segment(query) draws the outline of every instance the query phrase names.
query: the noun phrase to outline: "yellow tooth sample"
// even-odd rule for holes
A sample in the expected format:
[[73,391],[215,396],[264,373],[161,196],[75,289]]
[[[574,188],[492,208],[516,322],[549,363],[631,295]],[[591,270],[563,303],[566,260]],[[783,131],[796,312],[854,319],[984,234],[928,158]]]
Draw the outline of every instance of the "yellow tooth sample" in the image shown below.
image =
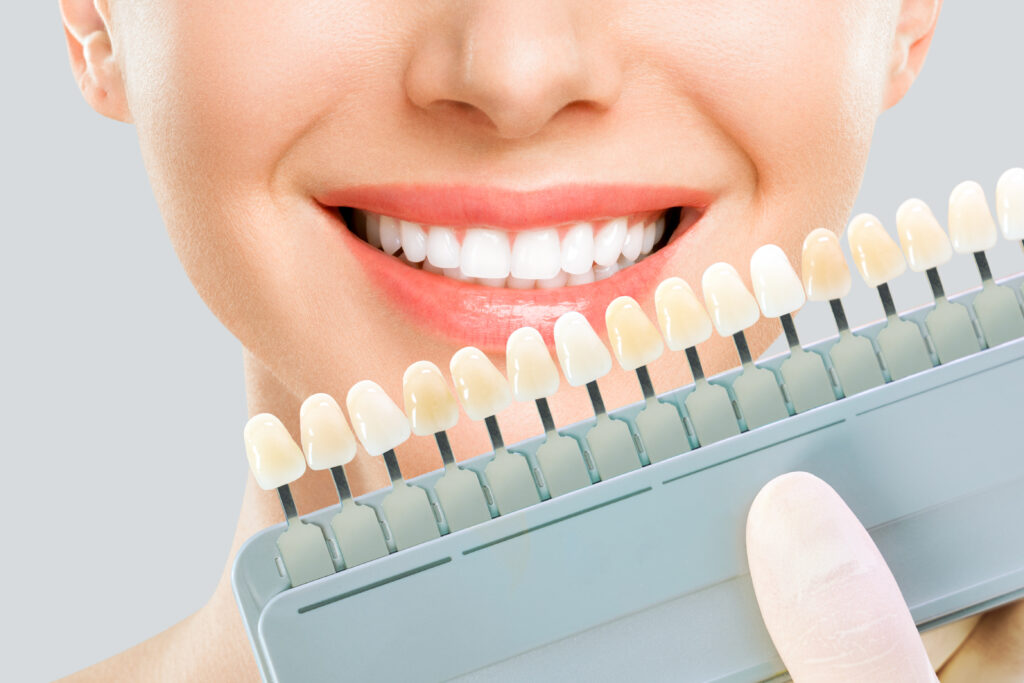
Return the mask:
[[655,303],[659,324],[668,347],[675,352],[694,346],[707,340],[712,332],[712,323],[703,305],[686,281],[678,277],[670,277],[659,284],[655,294]]
[[557,355],[567,382],[572,386],[582,386],[607,374],[611,369],[611,357],[607,349],[584,316],[578,312],[573,311],[563,314],[554,324],[554,337]]
[[900,242],[910,268],[915,272],[922,272],[946,263],[952,256],[952,249],[948,238],[926,203],[915,198],[904,201],[897,210],[897,230]]
[[300,409],[300,432],[302,449],[311,470],[322,470],[346,464],[354,458],[357,446],[355,437],[335,399],[326,393],[318,393],[310,396],[304,401]]
[[851,276],[838,239],[833,232],[825,228],[816,228],[805,238],[802,255],[802,273],[804,286],[808,299],[812,301],[828,301],[841,298],[850,292]]
[[606,325],[613,352],[622,368],[629,371],[648,364],[660,357],[664,349],[664,344],[655,326],[632,297],[621,296],[611,302],[606,310]]
[[450,370],[457,394],[468,416],[474,420],[481,420],[498,413],[508,406],[512,400],[511,390],[506,379],[482,351],[474,347],[464,347],[455,353],[450,362]]
[[516,401],[532,401],[550,396],[557,391],[559,383],[558,370],[539,331],[531,327],[524,327],[514,331],[508,338],[506,349],[506,363],[507,375],[512,387]]
[[1024,240],[1024,168],[1012,168],[1003,173],[997,182],[996,193],[996,208],[1001,231],[1005,239],[1012,240]]
[[968,254],[986,250],[995,246],[999,235],[982,187],[975,181],[965,181],[954,188],[949,198],[948,229],[954,252]]
[[755,296],[763,314],[767,317],[775,318],[797,311],[805,302],[805,294],[801,281],[781,248],[773,244],[767,244],[756,250],[752,256],[750,264],[751,278]]
[[757,302],[744,284],[735,268],[728,263],[720,262],[707,268],[702,277],[702,289],[707,308],[716,329],[721,336],[728,337],[740,332],[756,323],[760,316]]
[[346,401],[347,410],[358,439],[370,455],[380,455],[395,448],[410,437],[411,431],[409,421],[394,402],[378,384],[368,380],[364,380],[357,383],[349,390]]
[[419,361],[409,366],[403,376],[403,392],[405,411],[411,423],[411,431],[418,436],[428,436],[453,428],[458,420],[458,406],[442,374],[436,365],[428,361]]
[[875,216],[865,213],[853,218],[847,230],[847,237],[854,262],[864,281],[871,287],[877,287],[896,278],[906,271],[906,262],[899,247]]
[[271,490],[292,483],[304,473],[306,465],[302,451],[279,419],[274,414],[262,413],[249,418],[243,433],[247,457],[254,476],[259,486],[265,490]]

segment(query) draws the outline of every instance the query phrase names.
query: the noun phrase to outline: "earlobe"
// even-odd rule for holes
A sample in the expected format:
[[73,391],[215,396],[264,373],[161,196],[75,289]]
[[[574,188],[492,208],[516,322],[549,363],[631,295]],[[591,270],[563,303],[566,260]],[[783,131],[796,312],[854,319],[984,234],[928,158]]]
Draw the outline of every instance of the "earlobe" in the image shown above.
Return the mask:
[[124,84],[120,68],[114,56],[106,17],[100,13],[95,0],[59,0],[72,71],[82,93],[88,103],[99,113],[110,118],[130,123],[131,118],[127,103]]
[[908,90],[923,66],[934,32],[942,0],[903,0],[893,42],[889,74],[882,106],[887,109],[901,100]]

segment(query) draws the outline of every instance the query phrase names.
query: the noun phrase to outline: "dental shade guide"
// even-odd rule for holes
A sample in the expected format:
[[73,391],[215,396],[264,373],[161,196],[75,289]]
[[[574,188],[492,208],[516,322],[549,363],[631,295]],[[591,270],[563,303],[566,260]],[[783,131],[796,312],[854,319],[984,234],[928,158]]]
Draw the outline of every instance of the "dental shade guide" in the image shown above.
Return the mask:
[[658,400],[647,366],[663,354],[664,344],[658,331],[634,299],[625,295],[612,301],[606,309],[606,328],[616,358],[623,370],[636,372],[646,406],[634,418],[641,447],[649,463],[659,462],[690,450],[690,442],[678,410],[674,405]]
[[348,413],[360,442],[370,455],[383,457],[393,487],[381,503],[388,545],[398,551],[438,538],[440,534],[439,525],[425,490],[418,486],[410,486],[404,481],[394,448],[410,438],[411,432],[409,421],[380,386],[370,380],[362,380],[349,389],[346,401]]
[[265,490],[277,489],[286,520],[286,530],[277,537],[276,544],[291,586],[298,586],[335,573],[336,569],[322,528],[315,524],[307,523],[299,518],[289,484],[298,479],[305,471],[305,461],[301,450],[278,418],[267,412],[251,417],[244,430],[244,439],[250,467],[259,486]]
[[520,454],[510,452],[506,449],[496,416],[512,402],[511,390],[507,381],[483,352],[474,347],[464,347],[453,355],[450,365],[450,372],[460,401],[470,419],[484,421],[492,444],[494,456],[485,469],[486,484],[491,493],[498,514],[504,515],[540,502],[540,496],[528,460]]
[[443,464],[445,474],[434,483],[433,490],[438,500],[448,532],[455,532],[489,520],[491,516],[477,473],[459,467],[455,460],[447,433],[458,422],[458,406],[437,366],[427,361],[419,361],[409,366],[403,377],[403,390],[405,411],[410,421],[413,434],[420,436],[432,436],[437,444]]
[[982,291],[973,298],[972,306],[983,335],[988,346],[994,346],[1024,335],[1024,317],[1015,294],[1011,289],[994,284],[985,251],[994,247],[998,239],[998,232],[981,186],[972,181],[965,181],[954,188],[949,199],[948,228],[954,252],[962,254],[973,254],[982,282]]
[[642,464],[628,427],[624,421],[609,418],[596,380],[611,371],[611,356],[584,316],[574,311],[563,314],[554,324],[554,338],[558,360],[567,381],[571,386],[586,386],[595,414],[596,424],[586,432],[586,457],[589,452],[590,461],[602,481],[639,468]]
[[515,399],[520,402],[534,401],[544,430],[544,442],[536,449],[536,457],[548,495],[555,497],[582,488],[593,483],[578,442],[571,437],[559,435],[546,398],[556,392],[559,384],[558,372],[540,332],[528,326],[514,331],[509,337],[506,347],[507,374]]
[[720,336],[733,338],[743,371],[732,386],[741,416],[749,430],[789,417],[782,390],[774,373],[770,370],[755,366],[743,330],[755,324],[760,317],[760,312],[756,301],[743,283],[736,269],[727,263],[719,262],[707,268],[702,277],[702,289],[707,310]]
[[847,239],[854,262],[862,278],[868,286],[876,288],[886,317],[886,326],[876,335],[880,356],[889,375],[889,380],[895,381],[931,368],[933,364],[920,328],[915,323],[901,319],[898,315],[888,283],[906,271],[906,262],[900,248],[874,215],[861,213],[852,220],[847,230]]
[[355,437],[336,401],[328,393],[313,394],[305,400],[300,409],[300,423],[301,443],[307,464],[311,470],[329,469],[339,498],[340,509],[330,522],[345,568],[349,568],[388,555],[388,550],[381,524],[374,509],[353,501],[343,466],[354,458],[357,449]]
[[[996,209],[1000,230],[1004,238],[1011,241],[1020,241],[1024,251],[1024,168],[1016,167],[1008,170],[1001,175],[996,185]],[[1018,289],[1022,296],[1021,305],[1024,310],[1024,284]]]
[[687,282],[676,276],[661,282],[655,293],[655,305],[661,330],[667,344],[671,351],[684,350],[694,381],[694,389],[684,398],[684,404],[699,445],[704,446],[741,433],[739,422],[732,401],[725,387],[709,383],[706,379],[696,346],[711,337],[712,323],[707,313]]
[[780,371],[786,392],[796,413],[801,413],[836,400],[836,395],[822,357],[815,353],[805,351],[802,347],[791,315],[801,308],[806,300],[803,285],[781,248],[775,245],[764,245],[754,252],[750,264],[751,279],[756,299],[762,313],[767,318],[778,318],[782,325],[790,351],[789,356],[781,365]]

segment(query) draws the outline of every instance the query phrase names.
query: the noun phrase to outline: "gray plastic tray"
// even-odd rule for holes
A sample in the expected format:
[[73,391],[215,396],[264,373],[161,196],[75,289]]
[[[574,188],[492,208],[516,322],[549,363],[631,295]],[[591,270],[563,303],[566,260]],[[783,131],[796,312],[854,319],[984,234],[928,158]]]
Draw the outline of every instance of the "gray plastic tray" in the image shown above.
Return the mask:
[[[1024,339],[1019,339],[742,434],[291,589],[275,543],[283,524],[259,532],[240,549],[232,573],[233,588],[262,674],[267,681],[312,683],[349,680],[589,680],[754,681],[785,678],[784,668],[760,620],[745,560],[744,527],[749,504],[762,485],[780,473],[804,469],[831,483],[865,524],[890,566],[921,630],[1024,596],[1024,443],[1023,439]],[[329,530],[336,506],[304,517]],[[682,410],[690,385],[661,396]],[[581,441],[593,420],[559,430]],[[631,425],[641,403],[612,413]],[[834,338],[806,347],[827,357]],[[540,437],[509,448],[530,455]],[[441,471],[409,481],[429,488]],[[856,331],[872,338],[884,324],[880,322]],[[903,316],[922,324],[928,306]],[[490,454],[461,464],[482,470]],[[738,369],[711,380],[728,387]],[[358,499],[377,506],[386,490]],[[785,355],[758,364],[777,371]],[[1020,293],[1022,274],[1004,281]],[[976,292],[950,298],[967,304]]]

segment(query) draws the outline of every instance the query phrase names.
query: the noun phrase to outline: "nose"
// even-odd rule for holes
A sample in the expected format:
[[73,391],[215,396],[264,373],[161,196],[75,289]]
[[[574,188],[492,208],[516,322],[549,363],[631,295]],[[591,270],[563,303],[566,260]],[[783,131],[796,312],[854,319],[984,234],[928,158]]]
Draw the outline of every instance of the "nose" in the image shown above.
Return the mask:
[[457,4],[458,10],[446,9],[426,23],[413,51],[405,76],[405,92],[414,105],[436,116],[453,117],[461,123],[472,121],[491,128],[499,137],[513,139],[534,136],[562,112],[573,108],[600,111],[609,108],[620,96],[622,71],[612,51],[612,42],[598,35],[592,22],[583,21],[587,3],[574,4],[555,0],[479,0]]

